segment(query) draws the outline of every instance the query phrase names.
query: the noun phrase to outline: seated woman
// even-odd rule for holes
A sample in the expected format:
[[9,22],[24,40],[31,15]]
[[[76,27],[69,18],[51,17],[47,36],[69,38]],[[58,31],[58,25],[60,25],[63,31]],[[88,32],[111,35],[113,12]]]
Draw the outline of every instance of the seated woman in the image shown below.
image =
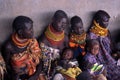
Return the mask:
[[80,17],[79,16],[75,16],[71,18],[71,30],[69,38],[69,46],[73,49],[74,53],[74,58],[77,58],[78,62],[79,62],[80,68],[82,68],[81,65],[82,66],[81,62],[80,62],[82,58],[85,54],[85,50],[86,38],[86,33],[83,26],[83,23]]
[[89,34],[88,34],[90,39],[98,39],[100,43],[100,50],[98,56],[99,61],[100,59],[101,64],[102,64],[106,65],[108,69],[107,68],[108,75],[109,76],[107,76],[109,80],[116,80],[120,78],[120,75],[117,74],[120,74],[120,68],[116,65],[116,61],[113,59],[111,55],[114,47],[113,46],[110,35],[110,33],[107,27],[108,27],[110,17],[108,13],[102,10],[99,10],[95,15],[93,19],[93,24],[90,30]]
[[43,71],[45,74],[46,76],[47,74],[47,80],[49,80],[49,77],[50,79],[53,73],[54,75],[54,68],[56,64],[55,65],[56,61],[54,61],[60,57],[59,53],[60,55],[60,50],[61,50],[68,45],[68,38],[64,31],[67,26],[68,20],[67,14],[63,11],[61,10],[57,10],[54,15],[52,21],[52,23],[48,25],[47,29],[45,31],[42,35],[40,39],[39,37],[39,43],[42,50],[43,60],[44,65],[43,70]]
[[0,52],[0,80],[4,80],[4,75],[6,71],[6,66],[3,58]]
[[39,76],[39,74],[41,70],[40,60],[41,56],[41,51],[39,47],[39,45],[37,41],[33,36],[33,22],[29,17],[23,16],[19,16],[15,18],[13,22],[13,31],[14,31],[11,36],[8,40],[4,46],[4,50],[3,55],[6,63],[8,74],[9,76],[10,74],[10,80],[26,80],[24,79],[31,80],[37,80],[37,79]]
[[58,67],[57,65],[57,69],[58,73],[54,76],[53,80],[76,80],[76,77],[82,72],[78,66],[78,62],[73,58],[73,53],[72,49],[68,48],[65,48],[63,51],[63,53],[60,61],[59,62]]
[[[102,65],[101,66],[101,67],[99,66],[98,68],[98,65],[100,65],[101,63],[99,61],[96,56],[97,54],[98,56],[100,45],[99,47],[99,42],[97,40],[93,39],[92,39],[90,40],[89,41],[86,45],[87,47],[86,46],[87,51],[86,54],[83,59],[83,65],[84,63],[83,69],[86,71],[90,72],[91,75],[93,75],[93,79],[96,80],[107,80],[105,76],[103,75],[104,71],[104,66],[103,64],[103,68]],[[100,68],[101,68],[100,70],[99,68]]]

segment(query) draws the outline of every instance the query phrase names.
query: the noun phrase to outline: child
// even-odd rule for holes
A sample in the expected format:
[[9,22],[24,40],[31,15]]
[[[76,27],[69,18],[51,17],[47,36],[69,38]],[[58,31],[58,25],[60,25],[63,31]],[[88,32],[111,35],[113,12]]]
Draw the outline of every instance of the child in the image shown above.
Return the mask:
[[78,62],[74,59],[73,58],[73,52],[70,48],[66,48],[63,50],[62,59],[59,63],[59,66],[57,68],[58,73],[54,76],[53,80],[65,80],[63,79],[68,80],[76,80],[76,78],[81,72],[80,68],[78,68]]
[[82,66],[81,61],[83,57],[85,55],[85,51],[84,47],[85,49],[86,39],[86,33],[84,29],[82,20],[79,16],[75,16],[71,18],[71,31],[69,39],[69,46],[73,49],[74,53],[74,58],[76,58],[79,64],[79,66],[82,70]]
[[71,31],[69,41],[69,46],[73,49],[74,53],[74,57],[77,58],[79,55],[79,57],[84,55],[85,54],[84,49],[84,47],[86,43],[85,44],[86,38],[86,33],[83,27],[83,23],[81,18],[79,16],[75,16],[71,18]]
[[[104,69],[101,64],[101,67],[99,66],[99,68],[97,66],[99,65],[100,65],[99,60],[97,60],[97,55],[99,51],[100,46],[99,48],[99,42],[97,40],[93,39],[91,40],[89,40],[86,46],[87,51],[85,57],[84,55],[83,62],[84,66],[83,69],[89,72],[90,72],[90,73],[93,77],[94,80],[107,80],[105,76],[103,74],[104,71],[102,70]],[[95,67],[99,69],[98,70],[95,70]],[[98,65],[96,66],[94,65]]]

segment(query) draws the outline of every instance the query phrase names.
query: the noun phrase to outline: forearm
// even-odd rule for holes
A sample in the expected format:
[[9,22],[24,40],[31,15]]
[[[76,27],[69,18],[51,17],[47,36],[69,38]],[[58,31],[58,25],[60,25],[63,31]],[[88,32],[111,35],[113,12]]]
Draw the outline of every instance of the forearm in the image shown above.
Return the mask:
[[33,79],[34,80],[38,79],[38,78],[41,73],[43,64],[42,61],[37,65],[36,70],[36,72],[27,80],[32,80]]

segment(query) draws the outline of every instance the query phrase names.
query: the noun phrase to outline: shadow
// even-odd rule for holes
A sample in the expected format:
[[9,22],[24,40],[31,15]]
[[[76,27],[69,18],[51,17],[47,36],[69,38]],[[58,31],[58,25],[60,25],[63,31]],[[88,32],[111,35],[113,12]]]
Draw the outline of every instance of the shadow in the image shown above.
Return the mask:
[[113,34],[114,32],[113,36],[116,43],[120,42],[120,29],[118,29],[112,32]]
[[[0,26],[1,29],[0,29],[0,32],[3,32],[0,34],[0,36],[4,38],[3,41],[1,42],[1,44],[0,43],[1,47],[0,48],[2,52],[2,46],[6,43],[7,40],[8,40],[12,32],[12,22],[13,22],[13,18],[2,18],[0,19],[0,23],[3,23],[3,25],[2,26]],[[2,35],[2,36],[1,35]]]
[[[12,26],[13,18],[1,18],[0,21],[0,23],[2,23],[0,27],[0,30],[1,34],[0,35],[2,38],[1,37],[2,41],[0,45],[1,54],[3,57],[4,60],[6,56],[4,56],[4,52],[5,50],[4,45],[5,47],[6,43],[10,37],[10,36],[12,32]],[[8,71],[4,74],[4,80],[11,80],[11,78],[9,78],[7,73]],[[7,65],[6,64],[6,66],[7,66]]]
[[45,13],[39,14],[43,16],[40,16],[40,20],[38,21],[44,21],[39,23],[45,23],[42,27],[41,25],[41,30],[38,37],[35,38],[39,41],[41,41],[39,40],[43,37],[42,36],[44,33],[48,25],[52,22],[52,18],[54,14],[54,12],[49,12]]
[[89,26],[87,28],[86,32],[88,33],[90,29],[92,26],[94,18],[94,16],[96,12],[97,11],[92,11],[87,14],[91,17],[89,17],[90,19],[90,24],[88,24]]
[[115,18],[114,22],[115,26],[118,26],[116,28],[118,29],[116,29],[112,32],[112,36],[116,43],[120,42],[120,36],[119,38],[120,34],[120,15],[119,15]]
[[5,41],[6,43],[7,38],[9,37],[12,32],[12,26],[13,18],[1,18],[0,21],[0,23],[2,23],[0,27],[0,32],[1,32],[0,36],[2,40],[1,40],[0,44],[1,42],[1,46]]
[[[2,38],[3,36],[3,40],[0,45],[1,45],[0,49],[3,49],[2,48],[2,47],[6,42],[10,36],[12,32],[12,26],[13,18],[1,18],[0,21],[0,23],[4,23],[2,24],[4,25],[0,26],[1,30],[0,28],[0,32],[2,32],[0,35]],[[2,51],[3,50],[1,50],[1,51]]]

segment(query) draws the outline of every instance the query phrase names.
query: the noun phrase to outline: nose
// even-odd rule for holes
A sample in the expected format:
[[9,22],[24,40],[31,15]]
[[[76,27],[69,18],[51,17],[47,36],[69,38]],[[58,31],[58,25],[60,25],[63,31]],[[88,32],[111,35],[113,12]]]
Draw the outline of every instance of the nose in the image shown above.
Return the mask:
[[62,26],[63,30],[67,25],[66,23],[63,23]]
[[31,28],[30,33],[34,33],[33,28],[32,30]]

